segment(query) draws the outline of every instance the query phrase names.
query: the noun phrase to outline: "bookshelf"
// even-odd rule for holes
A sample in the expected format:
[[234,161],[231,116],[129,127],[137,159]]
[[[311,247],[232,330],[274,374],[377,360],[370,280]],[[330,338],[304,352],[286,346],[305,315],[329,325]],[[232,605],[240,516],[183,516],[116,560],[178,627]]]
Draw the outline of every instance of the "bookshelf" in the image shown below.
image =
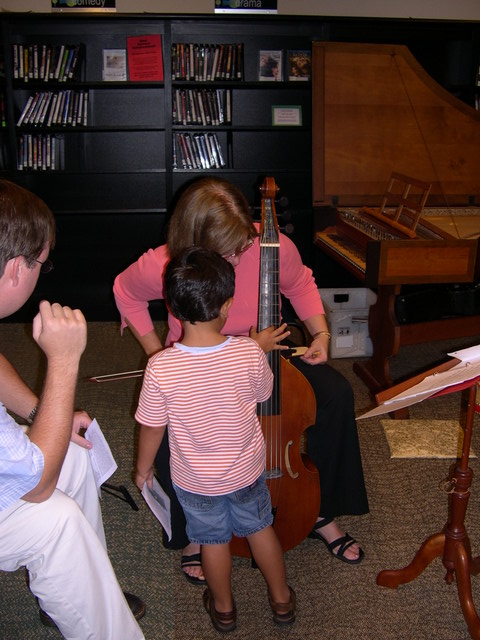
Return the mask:
[[[1,14],[1,50],[4,74],[0,76],[0,95],[4,95],[5,126],[0,129],[0,173],[37,193],[48,203],[57,218],[58,240],[52,257],[57,266],[47,281],[40,280],[33,302],[22,314],[30,319],[39,297],[56,295],[61,302],[84,308],[88,319],[118,319],[110,290],[115,275],[150,247],[160,243],[175,194],[190,180],[206,173],[230,178],[243,192],[253,206],[259,201],[259,188],[266,175],[273,175],[289,205],[280,226],[288,226],[307,263],[312,245],[312,191],[311,80],[288,81],[286,52],[310,50],[312,40],[406,42],[436,80],[463,93],[461,97],[471,104],[478,98],[477,75],[480,58],[480,26],[471,23],[440,25],[434,22],[304,18],[269,16],[183,16],[151,14],[8,14]],[[103,80],[104,51],[127,50],[127,38],[161,36],[164,80],[120,81]],[[219,77],[203,80],[171,74],[178,46],[208,46],[241,47],[240,76],[233,78]],[[64,83],[54,79],[29,78],[27,82],[14,76],[14,47],[58,48],[79,46],[82,52],[76,73]],[[57,94],[66,91],[85,98],[84,118],[75,125],[43,121],[16,125],[29,98],[42,91]],[[178,95],[203,96],[209,94],[223,104],[224,119],[217,122],[188,122],[174,113]],[[184,166],[178,157],[178,141],[194,143],[195,136],[206,145],[216,138],[225,162],[217,166]],[[55,167],[20,165],[19,157],[27,136],[38,138],[36,153],[42,155],[45,139],[55,141],[57,157]],[[281,52],[284,79],[280,81],[259,80],[260,51]],[[451,68],[454,60],[464,69],[457,73]],[[225,117],[227,96],[231,117]],[[445,47],[445,42],[462,44]]]

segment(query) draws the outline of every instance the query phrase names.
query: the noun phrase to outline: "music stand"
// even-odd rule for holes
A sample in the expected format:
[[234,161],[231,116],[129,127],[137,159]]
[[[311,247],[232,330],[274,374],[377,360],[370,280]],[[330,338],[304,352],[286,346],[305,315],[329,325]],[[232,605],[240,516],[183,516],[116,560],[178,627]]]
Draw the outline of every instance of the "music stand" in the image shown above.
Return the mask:
[[[470,380],[444,389],[436,394],[436,396],[469,388],[468,408],[466,417],[462,453],[460,460],[456,464],[450,483],[449,490],[450,509],[446,525],[442,531],[431,536],[426,539],[410,564],[402,569],[381,571],[377,577],[377,585],[395,588],[418,577],[435,558],[442,556],[442,560],[447,572],[445,578],[447,584],[451,584],[456,576],[459,601],[471,638],[480,639],[480,619],[476,612],[472,597],[470,574],[477,575],[480,571],[480,556],[472,558],[470,544],[464,523],[469,498],[473,472],[468,466],[470,447],[476,404],[476,391],[480,381],[480,376]],[[393,397],[391,388],[388,394]]]

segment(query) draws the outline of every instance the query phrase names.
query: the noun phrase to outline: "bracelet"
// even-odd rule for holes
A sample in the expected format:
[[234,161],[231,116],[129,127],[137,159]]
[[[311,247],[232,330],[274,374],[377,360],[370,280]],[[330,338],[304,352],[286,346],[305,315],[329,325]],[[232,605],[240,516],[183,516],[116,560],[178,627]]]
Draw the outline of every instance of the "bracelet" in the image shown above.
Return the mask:
[[38,405],[34,407],[26,419],[29,424],[32,424],[38,410]]
[[329,341],[331,338],[331,333],[328,331],[319,331],[312,335],[312,340],[314,340],[318,337],[323,335],[327,337]]

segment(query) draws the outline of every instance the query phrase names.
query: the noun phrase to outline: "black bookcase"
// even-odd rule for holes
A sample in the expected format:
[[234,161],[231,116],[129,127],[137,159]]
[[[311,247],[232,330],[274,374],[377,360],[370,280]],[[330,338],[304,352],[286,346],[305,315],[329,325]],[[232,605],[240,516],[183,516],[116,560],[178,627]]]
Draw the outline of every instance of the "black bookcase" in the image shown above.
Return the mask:
[[[115,275],[147,249],[161,242],[175,196],[187,182],[206,173],[225,177],[238,185],[254,208],[259,201],[259,188],[266,175],[274,176],[284,200],[277,208],[280,225],[290,233],[308,263],[312,250],[311,81],[259,81],[259,51],[268,50],[282,51],[284,79],[288,50],[310,50],[312,40],[400,42],[408,45],[432,77],[473,106],[480,88],[476,86],[479,61],[479,26],[473,23],[448,23],[320,18],[181,16],[112,14],[106,15],[7,14],[0,16],[4,72],[0,84],[3,100],[3,125],[0,132],[0,174],[32,190],[45,200],[56,216],[58,230],[57,245],[52,254],[56,270],[41,279],[31,303],[12,319],[31,319],[39,299],[45,296],[83,309],[88,320],[117,320],[111,289]],[[242,44],[242,78],[202,82],[172,78],[172,45],[177,43],[214,44]],[[165,80],[152,82],[102,82],[103,50],[127,48],[127,36],[161,34]],[[84,53],[79,74],[67,82],[15,79],[13,71],[13,45],[59,46],[81,44]],[[87,120],[80,126],[16,125],[29,97],[39,91],[68,90],[88,93]],[[172,108],[176,90],[229,90],[231,97],[231,121],[213,125],[175,123]],[[225,166],[207,169],[186,168],[174,163],[174,139],[185,134],[216,135],[224,155]],[[19,146],[22,135],[36,136],[54,136],[62,159],[56,170],[18,166]],[[293,126],[274,126],[272,119],[272,106],[300,108],[301,124]]]

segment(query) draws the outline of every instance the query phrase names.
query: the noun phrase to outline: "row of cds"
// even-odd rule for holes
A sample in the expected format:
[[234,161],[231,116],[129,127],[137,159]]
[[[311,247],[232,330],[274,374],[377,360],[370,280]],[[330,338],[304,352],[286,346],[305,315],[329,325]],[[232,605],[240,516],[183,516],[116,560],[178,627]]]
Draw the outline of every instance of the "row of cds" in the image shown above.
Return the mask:
[[88,91],[80,90],[63,90],[59,91],[39,91],[29,97],[17,122],[17,127],[24,126],[86,126],[88,121]]
[[173,137],[173,169],[204,169],[221,168],[226,166],[223,153],[218,139],[216,133],[176,133]]
[[173,43],[172,48],[172,80],[201,81],[218,81],[243,80],[243,43],[204,44],[190,43]]
[[22,44],[14,43],[12,49],[13,77],[24,82],[39,80],[65,82],[78,79],[82,62],[84,58],[84,45],[80,44],[71,45],[67,44],[57,45]]
[[25,134],[18,137],[17,154],[17,170],[44,171],[60,170],[64,169],[64,138],[60,135],[43,135]]
[[191,124],[195,125],[212,126],[226,124],[231,124],[231,90],[209,89],[180,89],[178,88],[174,90],[172,109],[172,118],[173,124],[183,125],[187,125]]

